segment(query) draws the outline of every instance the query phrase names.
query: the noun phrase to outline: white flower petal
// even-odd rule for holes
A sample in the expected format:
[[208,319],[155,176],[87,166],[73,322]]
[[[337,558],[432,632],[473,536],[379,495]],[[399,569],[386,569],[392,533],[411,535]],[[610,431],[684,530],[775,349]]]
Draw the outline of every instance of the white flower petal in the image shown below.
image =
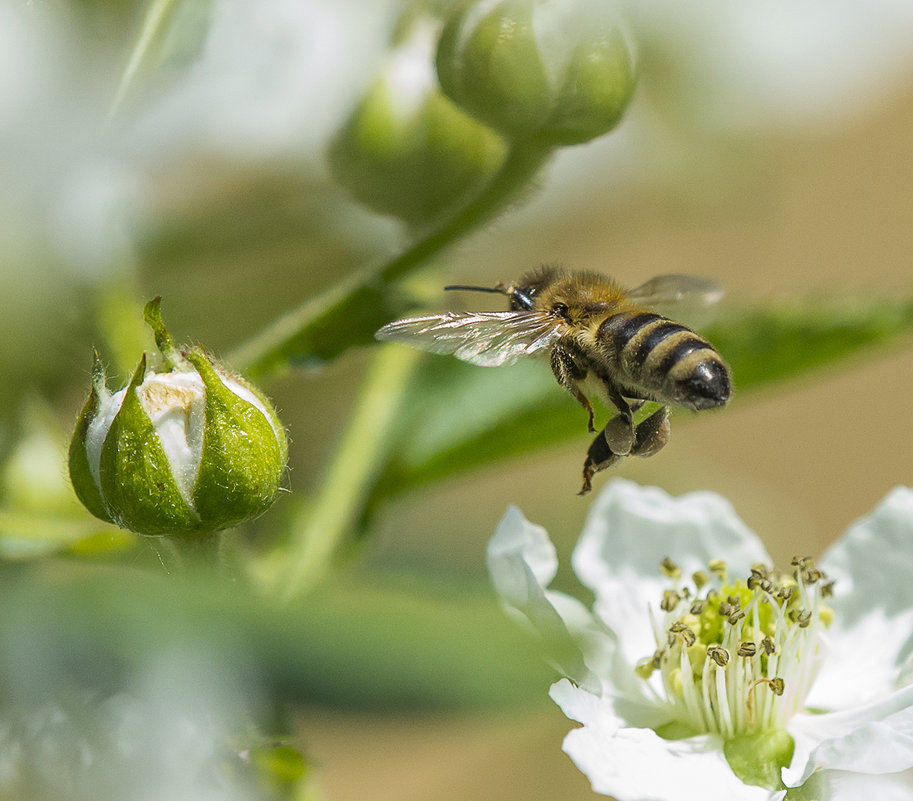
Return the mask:
[[596,612],[619,637],[629,663],[652,653],[655,647],[648,615],[648,604],[657,604],[669,582],[659,571],[660,560],[666,555],[681,568],[684,576],[704,568],[710,559],[725,559],[732,574],[747,575],[751,564],[758,562],[770,563],[770,558],[755,534],[748,529],[724,498],[710,492],[695,492],[675,498],[658,488],[639,486],[630,481],[616,479],[609,483],[593,505],[572,558],[573,567],[578,576],[596,595]]
[[906,612],[913,607],[913,582],[908,581],[913,571],[913,489],[898,486],[868,515],[854,523],[847,531],[825,554],[820,561],[821,566],[835,582],[835,596],[831,604],[840,615],[842,625],[851,625],[873,609],[881,609],[889,616]]
[[858,801],[863,798],[876,799],[880,801],[909,801],[913,796],[913,770],[897,774],[869,775],[840,771],[829,771],[824,774],[824,782],[829,790],[828,801]]
[[839,615],[826,635],[827,652],[807,701],[808,707],[830,711],[846,709],[869,703],[894,691],[897,687],[909,683],[902,668],[897,664],[913,629],[913,610],[892,618],[887,617],[883,609],[875,609],[857,621],[851,628],[842,627]]
[[809,705],[830,709],[839,709],[870,701],[913,679],[913,670],[903,664],[910,654],[913,637],[913,584],[908,580],[913,570],[913,489],[898,487],[888,494],[872,513],[853,524],[820,560],[821,566],[835,583],[835,597],[829,602],[835,612],[834,623],[829,631],[829,654],[809,699]]
[[736,778],[723,755],[720,739],[709,735],[679,740],[664,740],[651,729],[623,727],[611,704],[565,681],[554,684],[549,694],[569,717],[583,723],[583,727],[571,731],[564,740],[563,748],[590,781],[595,792],[616,797],[625,801],[707,801],[712,798],[730,801],[768,801],[771,796],[767,790],[746,785]]
[[553,580],[558,568],[558,559],[555,549],[543,527],[528,521],[517,507],[510,506],[498,525],[496,531],[487,548],[487,566],[499,594],[515,606],[522,606],[528,594],[527,577],[530,573],[540,588],[546,586]]
[[[589,686],[598,686],[600,681],[584,666],[580,649],[571,639],[564,615],[571,624],[571,631],[585,630],[589,633],[597,633],[598,624],[589,611],[578,600],[545,588],[555,575],[558,563],[555,550],[544,528],[528,521],[516,507],[510,507],[503,517],[487,547],[486,559],[489,575],[502,602],[509,613],[544,638],[553,648],[564,673]],[[610,647],[611,635],[603,630],[603,642],[593,647]]]
[[488,545],[486,557],[488,570],[494,586],[509,614],[531,628],[553,645],[564,673],[588,688],[626,693],[629,699],[625,704],[628,723],[656,718],[655,703],[647,695],[647,688],[621,656],[616,636],[578,600],[563,593],[544,589],[556,573],[558,563],[554,547],[544,528],[528,521],[516,507],[509,507]]
[[821,715],[798,715],[790,722],[789,729],[796,742],[796,750],[791,767],[783,771],[783,780],[789,786],[800,786],[817,770],[839,769],[871,774],[894,773],[913,768],[913,686],[901,689],[872,703],[849,710]]

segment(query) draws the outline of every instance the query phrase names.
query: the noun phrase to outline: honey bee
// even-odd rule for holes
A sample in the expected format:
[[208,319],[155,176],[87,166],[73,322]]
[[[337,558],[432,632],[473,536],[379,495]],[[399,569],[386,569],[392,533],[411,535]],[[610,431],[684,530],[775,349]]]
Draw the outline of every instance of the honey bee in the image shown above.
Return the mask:
[[[518,282],[489,287],[449,286],[444,289],[501,293],[508,297],[510,310],[497,312],[448,312],[408,318],[389,323],[376,332],[376,339],[402,342],[430,352],[448,354],[478,366],[498,366],[529,356],[547,355],[556,380],[588,413],[588,431],[596,433],[594,409],[584,388],[617,410],[590,445],[584,465],[581,495],[590,491],[592,476],[627,456],[653,456],[669,439],[668,405],[679,405],[696,411],[726,405],[731,395],[731,373],[726,363],[711,344],[687,327],[665,317],[648,307],[674,303],[686,298],[706,303],[717,301],[723,292],[715,282],[682,275],[659,276],[630,291],[599,274],[545,266],[524,275]],[[634,413],[647,400],[663,406],[635,426]]]

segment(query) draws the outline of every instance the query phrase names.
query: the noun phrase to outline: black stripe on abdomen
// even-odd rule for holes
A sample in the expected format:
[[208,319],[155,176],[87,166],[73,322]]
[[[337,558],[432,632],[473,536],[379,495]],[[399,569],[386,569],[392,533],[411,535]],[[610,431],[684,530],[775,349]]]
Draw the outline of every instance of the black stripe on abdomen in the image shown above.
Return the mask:
[[655,321],[663,319],[659,314],[647,312],[630,315],[616,315],[603,322],[597,337],[601,339],[610,339],[616,352],[620,354],[623,348],[646,326]]
[[657,367],[659,374],[666,374],[680,361],[694,351],[704,349],[715,351],[706,341],[695,335],[692,335],[681,339],[670,347],[663,356],[661,361]]
[[685,332],[690,333],[690,329],[680,324],[662,318],[661,322],[654,323],[647,332],[631,346],[634,350],[626,355],[635,364],[643,366],[649,356],[663,341],[676,334]]

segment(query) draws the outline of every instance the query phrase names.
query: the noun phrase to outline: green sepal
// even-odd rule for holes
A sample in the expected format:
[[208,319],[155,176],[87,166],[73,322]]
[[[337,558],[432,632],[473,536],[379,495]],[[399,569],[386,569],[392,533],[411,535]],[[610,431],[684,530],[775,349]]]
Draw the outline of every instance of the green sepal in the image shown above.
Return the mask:
[[146,358],[144,354],[129,384],[121,407],[112,423],[102,449],[100,463],[101,489],[108,508],[117,524],[140,534],[153,535],[176,535],[193,533],[203,529],[198,518],[184,500],[173,477],[172,470],[157,434],[136,393],[145,376]]
[[174,367],[181,366],[181,358],[172,338],[168,332],[160,312],[161,295],[146,303],[143,313],[145,323],[152,329],[156,345],[169,364]]
[[68,454],[68,468],[71,482],[75,493],[80,501],[92,515],[107,522],[113,522],[90,470],[86,445],[86,438],[89,426],[99,410],[103,397],[107,396],[104,370],[96,350],[93,359],[93,380],[90,395],[78,418],[73,436],[70,442]]
[[334,175],[358,200],[379,213],[397,216],[412,226],[428,224],[478,190],[503,162],[507,146],[496,133],[467,115],[437,89],[431,87],[418,108],[403,114],[395,96],[396,87],[381,78],[366,95],[334,139],[328,154],[329,162]]
[[507,0],[500,3],[467,33],[465,26],[475,7],[472,3],[467,4],[447,21],[440,37],[436,60],[439,81],[445,93],[458,104],[482,121],[513,139],[525,137],[539,130],[549,111],[551,103],[551,89],[538,49],[532,26],[532,4],[524,0]]
[[202,351],[194,348],[184,356],[198,371],[206,390],[205,427],[199,472],[193,495],[194,506],[207,530],[217,530],[229,527],[265,511],[275,499],[285,467],[285,436],[281,425],[277,428],[253,405],[231,391],[222,381]]
[[784,729],[771,729],[752,734],[745,734],[726,740],[723,747],[724,754],[734,774],[747,784],[773,790],[782,788],[781,769],[790,765],[795,749],[795,741]]
[[564,82],[557,95],[557,103],[544,128],[543,135],[552,145],[571,145],[586,142],[608,132],[618,124],[632,96],[636,82],[636,71],[634,57],[621,29],[615,26],[602,26],[589,34],[575,50],[564,77]]
[[288,460],[288,441],[285,430],[271,401],[257,386],[251,383],[241,376],[236,374],[231,374],[232,380],[245,388],[259,400],[266,412],[279,447],[280,460],[283,466],[283,472]]

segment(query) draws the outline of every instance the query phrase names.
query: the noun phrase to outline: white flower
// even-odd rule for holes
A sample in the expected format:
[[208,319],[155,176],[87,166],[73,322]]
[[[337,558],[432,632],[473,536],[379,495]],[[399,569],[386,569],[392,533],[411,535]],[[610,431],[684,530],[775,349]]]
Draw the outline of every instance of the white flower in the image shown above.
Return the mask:
[[551,695],[568,717],[584,725],[568,733],[563,748],[590,780],[595,791],[627,801],[804,799],[913,798],[913,533],[913,490],[898,487],[867,517],[858,522],[820,559],[820,570],[808,558],[794,562],[791,578],[773,574],[765,548],[722,497],[704,491],[674,498],[659,490],[615,479],[595,502],[572,558],[573,570],[595,597],[592,612],[571,596],[547,589],[557,570],[557,557],[545,531],[512,507],[502,520],[488,550],[489,572],[507,610],[540,632],[555,649],[564,678],[552,686]]

